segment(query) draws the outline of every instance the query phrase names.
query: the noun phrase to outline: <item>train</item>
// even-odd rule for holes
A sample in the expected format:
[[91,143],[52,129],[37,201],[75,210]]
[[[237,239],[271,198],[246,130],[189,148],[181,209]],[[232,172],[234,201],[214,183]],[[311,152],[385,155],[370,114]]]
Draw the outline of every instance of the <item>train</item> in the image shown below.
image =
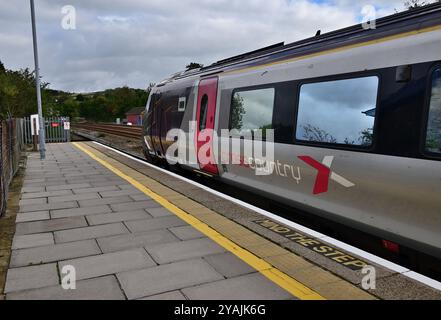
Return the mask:
[[[185,145],[189,154],[193,154],[194,161],[178,161],[172,165],[184,170],[191,171],[292,208],[293,218],[297,211],[370,236],[383,248],[395,256],[414,261],[440,276],[441,246],[441,5],[439,3],[377,19],[374,29],[361,24],[287,44],[281,43],[219,61],[208,66],[177,73],[153,87],[146,107],[143,124],[143,150],[148,161],[165,165],[169,149],[176,143],[177,137],[170,139],[169,132],[177,129],[185,133],[189,141],[199,139],[201,131],[208,131],[203,140],[217,151],[222,143],[243,145],[248,141],[266,141],[265,135],[254,135],[253,131],[272,130],[270,143],[274,151],[270,174],[256,174],[259,159],[249,155],[239,155],[241,161],[233,163],[218,161],[219,152],[212,152],[208,163],[199,159],[200,140]],[[227,129],[229,135],[221,135]]]

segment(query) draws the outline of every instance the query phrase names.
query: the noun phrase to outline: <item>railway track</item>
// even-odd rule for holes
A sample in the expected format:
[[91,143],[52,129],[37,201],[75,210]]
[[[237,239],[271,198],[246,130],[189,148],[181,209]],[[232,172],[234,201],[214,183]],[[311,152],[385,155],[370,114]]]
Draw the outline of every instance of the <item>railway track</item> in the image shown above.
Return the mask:
[[142,136],[142,126],[131,126],[114,124],[104,123],[79,123],[72,125],[72,129],[82,129],[90,131],[97,132],[106,133],[128,138],[136,139],[140,139]]

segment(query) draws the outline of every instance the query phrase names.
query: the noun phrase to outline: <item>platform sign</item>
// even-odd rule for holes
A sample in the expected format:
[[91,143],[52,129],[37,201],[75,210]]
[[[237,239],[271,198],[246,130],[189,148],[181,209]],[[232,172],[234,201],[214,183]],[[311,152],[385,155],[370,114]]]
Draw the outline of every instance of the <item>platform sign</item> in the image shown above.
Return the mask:
[[[31,135],[38,135],[39,133],[39,119],[38,114],[33,114],[35,115],[31,115],[30,119],[31,127]],[[34,128],[34,127],[34,120],[35,118],[36,128]]]

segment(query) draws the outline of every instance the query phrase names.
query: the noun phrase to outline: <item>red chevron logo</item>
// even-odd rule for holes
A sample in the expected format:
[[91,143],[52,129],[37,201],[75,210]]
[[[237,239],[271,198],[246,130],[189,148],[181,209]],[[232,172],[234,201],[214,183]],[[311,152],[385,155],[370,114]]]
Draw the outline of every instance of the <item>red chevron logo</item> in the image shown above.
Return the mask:
[[313,194],[316,195],[328,192],[329,184],[330,179],[334,181],[347,188],[355,186],[355,184],[342,177],[331,170],[332,163],[335,157],[331,156],[326,156],[321,164],[310,156],[299,156],[298,158],[318,171],[313,191]]

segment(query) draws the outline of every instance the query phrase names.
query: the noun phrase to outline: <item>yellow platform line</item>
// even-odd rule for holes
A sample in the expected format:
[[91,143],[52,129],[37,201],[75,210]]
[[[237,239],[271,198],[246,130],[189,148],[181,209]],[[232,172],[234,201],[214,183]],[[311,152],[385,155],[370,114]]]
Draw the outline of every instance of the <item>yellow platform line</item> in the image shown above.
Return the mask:
[[206,224],[181,209],[148,188],[133,178],[127,175],[120,170],[116,168],[106,161],[100,158],[91,151],[88,150],[78,143],[72,144],[111,171],[128,182],[162,206],[196,229],[221,246],[236,256],[276,284],[294,296],[302,300],[325,300],[324,297],[268,263],[247,250],[241,247],[216,231]]

